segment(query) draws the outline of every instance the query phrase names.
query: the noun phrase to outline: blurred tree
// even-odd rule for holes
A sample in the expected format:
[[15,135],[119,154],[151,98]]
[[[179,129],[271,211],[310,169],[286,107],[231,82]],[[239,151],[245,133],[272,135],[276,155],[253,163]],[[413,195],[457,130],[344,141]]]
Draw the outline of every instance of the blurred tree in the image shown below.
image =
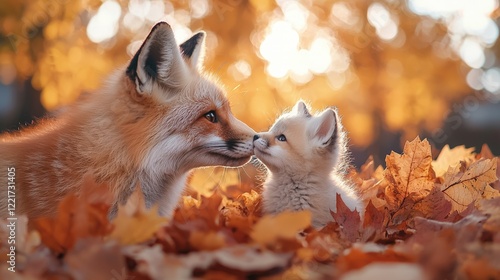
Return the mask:
[[207,70],[216,74],[227,87],[235,114],[257,130],[266,130],[279,113],[300,98],[311,101],[314,108],[338,106],[353,144],[362,147],[369,147],[374,154],[389,141],[380,134],[387,130],[402,134],[402,140],[412,138],[422,131],[434,131],[440,127],[452,104],[472,91],[467,83],[470,71],[495,66],[484,61],[480,65],[469,59],[479,39],[484,39],[480,50],[494,58],[499,55],[497,24],[491,30],[491,23],[499,14],[497,0],[484,1],[494,6],[477,5],[465,8],[478,10],[482,20],[487,19],[486,31],[488,36],[457,35],[456,21],[461,7],[452,8],[448,18],[440,17],[425,11],[424,1],[362,0],[353,1],[231,0],[212,1],[208,0],[152,1],[139,0],[121,1],[79,0],[3,0],[0,4],[0,83],[9,84],[16,80],[31,80],[32,87],[42,91],[41,102],[49,111],[72,101],[81,93],[96,90],[109,73],[126,62],[137,49],[152,25],[161,19],[171,24],[179,41],[186,39],[192,32],[201,29],[208,31]]

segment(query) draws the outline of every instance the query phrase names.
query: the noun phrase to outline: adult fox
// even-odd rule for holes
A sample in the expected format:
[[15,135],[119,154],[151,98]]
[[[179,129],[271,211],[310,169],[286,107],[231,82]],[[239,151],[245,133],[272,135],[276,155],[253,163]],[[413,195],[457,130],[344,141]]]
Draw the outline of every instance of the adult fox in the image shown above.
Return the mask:
[[91,175],[98,183],[105,182],[115,198],[110,211],[110,218],[116,214],[118,204],[126,202],[137,185],[141,186],[147,208],[158,203],[160,215],[171,215],[181,195],[189,171],[195,167],[222,165],[227,166],[239,166],[248,162],[253,152],[252,138],[255,132],[232,115],[229,104],[224,92],[211,77],[202,73],[201,67],[205,33],[200,31],[178,47],[171,28],[166,22],[156,24],[128,65],[111,78],[103,89],[80,100],[59,117],[53,120],[46,120],[35,126],[0,138],[0,211],[0,216],[8,216],[8,186],[13,177],[8,175],[8,171],[15,167],[15,214],[26,214],[31,217],[53,214],[60,199],[70,192],[80,192],[84,175]]

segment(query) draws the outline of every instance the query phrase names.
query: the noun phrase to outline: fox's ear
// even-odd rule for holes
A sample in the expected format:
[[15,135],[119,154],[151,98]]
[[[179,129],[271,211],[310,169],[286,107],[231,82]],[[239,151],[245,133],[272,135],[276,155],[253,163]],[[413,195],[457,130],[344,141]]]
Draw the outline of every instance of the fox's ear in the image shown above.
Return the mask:
[[311,138],[316,141],[318,146],[327,146],[335,136],[337,132],[337,117],[336,112],[332,109],[327,109],[320,114],[320,115],[313,118],[310,123],[308,129],[309,134]]
[[187,66],[183,60],[170,25],[165,22],[160,22],[154,26],[149,34],[137,52],[132,59],[126,71],[127,76],[136,84],[136,88],[139,93],[151,93],[156,83],[157,84],[171,88],[177,88],[185,85],[189,76]]
[[180,45],[180,49],[183,57],[185,58],[189,65],[195,69],[201,69],[205,53],[205,40],[206,34],[204,31],[200,31]]
[[292,110],[295,114],[302,115],[306,115],[304,116],[310,117],[311,115],[307,107],[307,106],[304,101],[300,100],[299,100],[294,106]]

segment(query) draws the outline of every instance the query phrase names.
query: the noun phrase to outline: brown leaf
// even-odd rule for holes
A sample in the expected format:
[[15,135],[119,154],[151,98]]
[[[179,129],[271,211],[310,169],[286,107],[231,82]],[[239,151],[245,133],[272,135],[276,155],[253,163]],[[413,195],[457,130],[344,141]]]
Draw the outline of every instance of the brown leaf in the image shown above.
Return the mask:
[[452,206],[450,202],[444,198],[445,196],[439,187],[434,187],[431,191],[426,197],[419,201],[414,204],[413,211],[415,212],[413,216],[420,216],[431,219],[438,220],[443,220],[447,217],[451,210]]
[[441,190],[451,202],[453,210],[461,211],[465,209],[469,204],[473,202],[477,204],[480,199],[487,199],[500,196],[500,192],[492,188],[489,184],[497,180],[496,174],[497,162],[497,158],[492,159],[482,159],[473,163],[465,169],[464,163],[453,168],[450,168],[444,176],[444,183],[440,186]]
[[375,241],[384,237],[385,235],[385,225],[389,219],[387,211],[382,211],[376,208],[371,200],[370,200],[365,209],[364,219],[363,224],[363,241]]
[[449,145],[445,145],[436,160],[432,162],[432,167],[436,174],[436,177],[441,177],[448,171],[449,167],[454,167],[462,161],[469,163],[475,159],[474,148],[465,148],[465,146],[458,146],[450,149]]
[[[495,158],[488,145],[484,143],[481,149],[481,152],[476,156],[478,159],[483,158],[487,159],[491,159]],[[500,191],[500,180],[498,180],[491,184],[493,188]],[[500,162],[498,159],[497,162],[497,178],[500,178]]]
[[352,242],[356,241],[360,237],[361,220],[360,213],[356,210],[351,211],[346,205],[341,198],[340,194],[336,194],[336,208],[337,208],[335,212],[331,211],[330,212],[335,221],[341,226],[341,230],[344,234],[346,239]]
[[418,201],[428,195],[433,186],[433,174],[431,166],[432,158],[430,145],[426,139],[422,141],[418,138],[405,144],[403,156],[393,152],[386,158],[387,168],[385,174],[385,178],[388,184],[385,190],[385,197],[390,210],[396,213],[401,221],[395,222],[398,223],[410,216],[411,209],[416,201]]
[[456,242],[455,247],[460,247],[467,246],[467,244],[476,241],[481,238],[482,226],[487,218],[483,215],[473,214],[465,217],[461,220],[457,222],[453,223],[449,222],[443,222],[417,217],[413,220],[414,225],[413,225],[417,232],[437,232],[449,229],[454,230],[456,238]]

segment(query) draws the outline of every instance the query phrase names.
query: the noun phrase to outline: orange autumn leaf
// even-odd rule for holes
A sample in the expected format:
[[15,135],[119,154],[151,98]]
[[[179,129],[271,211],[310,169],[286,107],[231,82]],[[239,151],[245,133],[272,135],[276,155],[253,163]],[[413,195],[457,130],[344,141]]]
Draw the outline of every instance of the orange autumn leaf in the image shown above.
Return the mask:
[[52,217],[42,217],[32,221],[34,228],[39,231],[43,243],[56,252],[63,253],[72,248],[79,239],[87,237],[100,236],[104,236],[111,231],[111,226],[108,220],[108,212],[110,205],[110,196],[105,185],[96,184],[88,175],[83,180],[82,187],[83,193],[79,196],[72,193],[64,197],[59,204],[56,216]]
[[274,216],[272,215],[268,215],[264,216],[254,225],[253,230],[250,235],[255,242],[264,245],[268,245],[280,239],[294,239],[298,233],[311,225],[311,220],[312,216],[310,211],[301,211],[299,212],[283,212]]
[[114,227],[113,230],[109,236],[109,238],[114,239],[125,245],[143,242],[153,237],[154,233],[167,223],[167,219],[158,215],[158,205],[155,205],[149,209],[146,209],[143,196],[138,186],[126,205],[119,205],[117,215],[112,222]]
[[441,177],[448,171],[449,167],[454,167],[460,163],[460,161],[464,161],[468,163],[474,160],[475,156],[474,152],[474,148],[465,148],[465,146],[458,146],[450,149],[449,145],[445,145],[436,160],[432,162],[432,166],[434,171],[435,171],[436,177]]
[[211,232],[196,231],[190,232],[189,242],[192,247],[197,250],[212,251],[227,246],[223,235],[219,232],[209,231]]
[[413,207],[414,216],[420,216],[431,219],[440,220],[444,220],[452,210],[452,204],[446,199],[444,194],[439,187],[434,187],[427,196],[415,203]]
[[489,184],[495,182],[497,179],[496,173],[497,165],[497,158],[492,159],[481,159],[471,164],[467,167],[463,163],[452,168],[450,168],[444,176],[444,182],[440,185],[441,190],[452,204],[452,210],[462,211],[471,203],[478,203],[480,199],[488,199],[500,196],[500,192],[492,188]]
[[433,174],[431,164],[432,160],[430,143],[426,140],[421,141],[418,137],[410,142],[405,142],[404,151],[402,155],[392,152],[386,159],[387,168],[384,175],[385,180],[389,183],[385,190],[385,197],[390,210],[396,212],[402,211],[401,215],[407,215],[406,212],[410,211],[415,201],[423,198],[428,195],[434,185],[433,180]]

